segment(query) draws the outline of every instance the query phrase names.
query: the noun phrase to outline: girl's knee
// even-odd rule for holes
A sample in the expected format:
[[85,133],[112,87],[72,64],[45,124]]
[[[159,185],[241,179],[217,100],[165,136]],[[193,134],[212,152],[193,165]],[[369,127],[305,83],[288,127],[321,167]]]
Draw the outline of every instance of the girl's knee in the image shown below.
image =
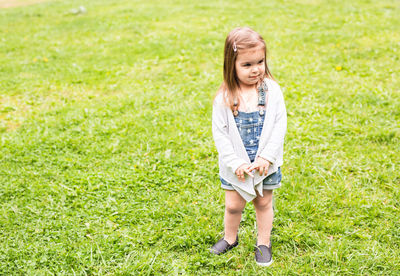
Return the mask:
[[260,197],[253,201],[253,203],[256,209],[262,210],[266,210],[272,208],[272,197]]
[[227,213],[234,215],[237,214],[242,213],[242,212],[244,208],[245,207],[238,204],[226,204],[225,208]]
[[232,214],[237,214],[242,212],[246,204],[246,201],[240,196],[238,192],[234,191],[226,191],[225,200],[225,208],[227,213]]

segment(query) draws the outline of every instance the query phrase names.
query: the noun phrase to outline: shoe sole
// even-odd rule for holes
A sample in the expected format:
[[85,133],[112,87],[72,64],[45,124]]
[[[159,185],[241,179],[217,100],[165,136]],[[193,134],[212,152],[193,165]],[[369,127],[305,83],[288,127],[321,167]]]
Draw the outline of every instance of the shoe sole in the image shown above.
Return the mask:
[[269,261],[271,262],[265,263],[260,263],[256,261],[257,265],[265,267],[270,266],[273,262],[273,260]]

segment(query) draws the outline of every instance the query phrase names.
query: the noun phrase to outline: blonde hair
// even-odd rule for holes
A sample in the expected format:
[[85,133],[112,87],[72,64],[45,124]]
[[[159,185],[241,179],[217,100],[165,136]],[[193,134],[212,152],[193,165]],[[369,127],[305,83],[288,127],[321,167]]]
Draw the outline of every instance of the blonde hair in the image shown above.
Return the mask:
[[236,72],[235,64],[238,55],[241,50],[246,50],[260,46],[264,49],[265,61],[265,74],[263,78],[267,77],[273,79],[273,77],[268,67],[266,59],[267,55],[267,50],[265,41],[259,34],[250,28],[246,27],[239,27],[232,30],[228,35],[225,41],[224,54],[224,63],[223,72],[224,80],[218,92],[224,92],[224,102],[234,111],[234,101],[239,98],[238,91],[240,87],[238,78]]

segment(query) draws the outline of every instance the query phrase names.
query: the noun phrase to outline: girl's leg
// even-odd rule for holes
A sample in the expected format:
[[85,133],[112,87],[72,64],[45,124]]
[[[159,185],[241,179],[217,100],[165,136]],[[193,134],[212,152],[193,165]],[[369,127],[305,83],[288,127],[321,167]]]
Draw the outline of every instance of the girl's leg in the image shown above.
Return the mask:
[[225,231],[225,235],[224,239],[230,244],[234,243],[236,239],[239,226],[243,209],[244,209],[246,202],[240,195],[238,192],[234,191],[226,190],[225,193],[225,214],[224,221]]
[[273,190],[264,190],[263,193],[264,196],[262,198],[259,194],[253,201],[254,207],[255,207],[258,232],[257,241],[257,245],[264,245],[269,246],[273,220],[273,211],[272,202]]

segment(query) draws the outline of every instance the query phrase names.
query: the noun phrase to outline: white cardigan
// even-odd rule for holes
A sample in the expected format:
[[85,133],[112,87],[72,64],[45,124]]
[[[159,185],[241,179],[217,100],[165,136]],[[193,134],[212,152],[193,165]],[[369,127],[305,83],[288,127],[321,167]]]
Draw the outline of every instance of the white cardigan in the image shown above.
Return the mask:
[[[213,104],[212,123],[212,132],[216,147],[219,154],[219,175],[225,180],[232,184],[233,188],[248,202],[252,201],[257,195],[256,190],[263,197],[263,188],[262,181],[267,176],[260,176],[258,171],[254,171],[254,179],[246,174],[244,182],[239,181],[235,172],[242,164],[249,164],[250,160],[248,156],[236,125],[232,111],[224,102],[223,97],[223,93],[219,93],[216,97]],[[287,124],[287,119],[286,110],[282,93],[278,84],[274,81],[270,79],[265,79],[268,87],[266,113],[257,153],[256,155],[268,160],[271,164],[268,171],[268,175],[276,172],[283,162],[283,147]]]

